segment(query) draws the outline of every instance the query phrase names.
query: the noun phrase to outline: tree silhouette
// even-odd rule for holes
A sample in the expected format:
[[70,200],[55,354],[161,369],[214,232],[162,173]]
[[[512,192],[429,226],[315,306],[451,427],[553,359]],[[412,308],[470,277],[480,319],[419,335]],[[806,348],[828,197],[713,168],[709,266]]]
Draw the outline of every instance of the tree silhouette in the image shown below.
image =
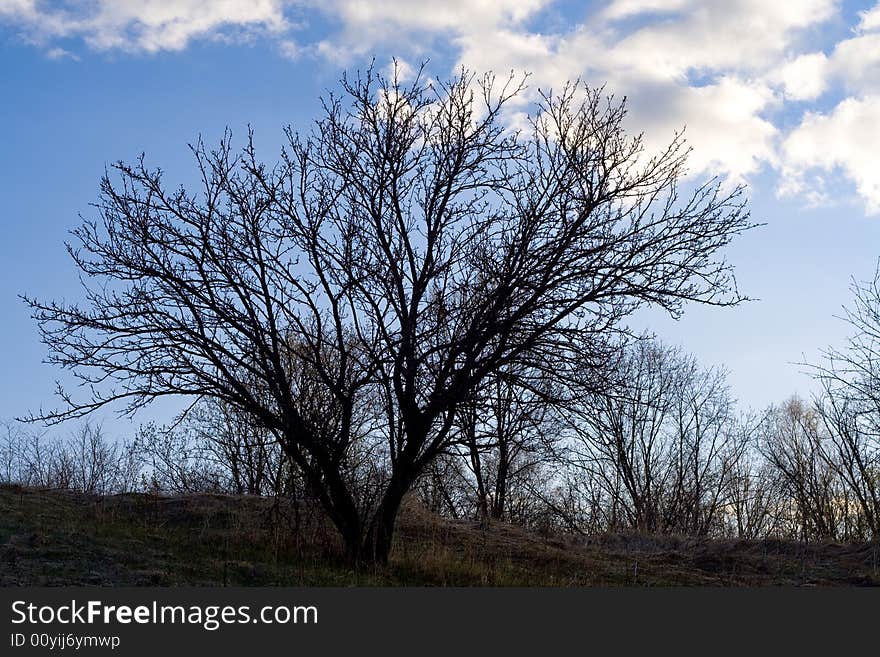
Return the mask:
[[[677,317],[686,301],[725,305],[740,302],[731,270],[718,251],[751,226],[740,189],[723,193],[714,181],[680,192],[687,153],[679,136],[660,154],[647,156],[640,138],[624,131],[625,104],[579,83],[540,96],[530,117],[504,111],[525,89],[522,81],[462,73],[446,83],[429,82],[421,72],[409,83],[370,70],[341,82],[341,93],[324,99],[322,114],[308,133],[291,131],[280,161],[271,167],[258,160],[251,140],[236,154],[227,134],[214,151],[199,143],[192,148],[202,183],[199,192],[166,186],[161,170],[148,168],[142,156],[135,164],[118,163],[102,182],[96,219],[83,222],[69,251],[84,276],[85,299],[79,304],[28,299],[53,362],[72,371],[85,385],[84,400],[59,389],[65,406],[39,417],[50,422],[83,415],[116,401],[131,413],[163,395],[216,399],[242,411],[271,434],[300,469],[341,534],[350,560],[385,563],[400,502],[426,467],[461,437],[453,428],[459,407],[490,377],[504,371],[542,372],[561,383],[585,364],[599,366],[613,349],[623,319],[645,304],[658,305]],[[510,383],[529,388],[527,378]]]

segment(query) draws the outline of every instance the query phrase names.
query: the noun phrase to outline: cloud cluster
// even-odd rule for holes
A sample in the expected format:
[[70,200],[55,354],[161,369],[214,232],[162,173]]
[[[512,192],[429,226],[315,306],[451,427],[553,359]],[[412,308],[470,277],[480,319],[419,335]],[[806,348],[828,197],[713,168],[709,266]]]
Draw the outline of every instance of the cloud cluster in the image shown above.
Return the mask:
[[[292,59],[318,56],[346,65],[371,54],[404,56],[412,61],[441,52],[445,58],[478,69],[532,71],[534,87],[556,86],[578,77],[628,97],[632,123],[656,141],[647,145],[658,147],[683,126],[693,150],[692,172],[719,174],[739,182],[769,168],[778,173],[780,194],[798,194],[812,203],[832,197],[822,185],[838,174],[850,180],[869,213],[880,213],[880,167],[872,167],[872,155],[880,144],[880,2],[847,19],[838,0],[616,0],[582,8],[562,7],[554,0],[335,0],[69,0],[57,6],[35,0],[0,0],[0,19],[56,59],[71,56],[64,40],[80,40],[93,50],[159,51],[184,49],[193,39],[238,37],[259,34],[272,38],[281,54]],[[294,14],[308,23],[311,17],[320,17],[324,32],[302,30],[292,37]],[[850,21],[849,31],[835,41],[833,28]]]
[[[61,39],[82,39],[88,47],[101,51],[113,49],[150,52],[183,50],[193,39],[223,37],[257,31],[278,33],[288,28],[282,0],[143,0],[100,0],[48,3],[35,0],[0,0],[0,20],[15,25],[23,37],[36,44],[48,44]],[[57,46],[51,46],[48,51],[50,57],[59,51]]]
[[[877,165],[877,154],[880,150],[880,2],[875,7],[860,13],[860,19],[851,36],[834,44],[827,55],[822,50],[801,55],[789,63],[782,71],[784,94],[793,100],[810,101],[828,95],[834,107],[823,112],[806,109],[800,123],[785,136],[782,146],[780,194],[799,195],[812,202],[824,202],[839,196],[828,189],[830,179],[837,186],[840,173],[853,183],[869,214],[880,214],[880,169]],[[829,90],[838,89],[834,96]]]
[[868,214],[880,214],[880,168],[877,163],[880,146],[880,131],[877,126],[880,119],[880,96],[872,95],[864,98],[848,98],[842,101],[828,114],[808,113],[798,127],[789,134],[784,143],[784,175],[782,193],[805,195],[807,199],[822,202],[831,196],[826,185],[827,175],[838,170],[855,183],[857,192],[864,201]]
[[[783,81],[778,79],[777,68],[805,30],[826,21],[834,14],[834,0],[803,0],[771,3],[761,0],[615,0],[566,33],[540,35],[503,28],[489,34],[463,34],[459,40],[462,63],[501,70],[510,66],[535,71],[539,82],[552,85],[579,76],[592,82],[607,83],[609,88],[629,98],[632,120],[660,145],[676,130],[686,125],[686,135],[694,150],[690,163],[693,171],[721,174],[739,182],[767,165],[779,165],[779,131],[769,117],[781,109]],[[792,69],[787,78],[793,86],[796,75],[805,76],[809,73]]]

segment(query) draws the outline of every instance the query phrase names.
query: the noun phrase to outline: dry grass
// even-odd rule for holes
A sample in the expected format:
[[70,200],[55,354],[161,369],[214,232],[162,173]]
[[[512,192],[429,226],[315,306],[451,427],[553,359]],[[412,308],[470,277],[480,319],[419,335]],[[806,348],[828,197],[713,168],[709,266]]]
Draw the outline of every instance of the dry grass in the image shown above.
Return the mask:
[[334,532],[318,515],[301,511],[298,519],[292,508],[274,508],[266,499],[215,495],[164,497],[137,495],[94,497],[61,491],[0,487],[0,585],[382,585],[531,586],[633,585],[642,586],[687,585],[761,586],[772,585],[880,585],[880,544],[843,545],[834,543],[812,544],[773,540],[751,541],[629,535],[607,535],[586,539],[567,536],[541,536],[501,522],[489,525],[438,518],[411,504],[403,510],[389,568],[377,571],[352,571],[340,558],[340,546]]

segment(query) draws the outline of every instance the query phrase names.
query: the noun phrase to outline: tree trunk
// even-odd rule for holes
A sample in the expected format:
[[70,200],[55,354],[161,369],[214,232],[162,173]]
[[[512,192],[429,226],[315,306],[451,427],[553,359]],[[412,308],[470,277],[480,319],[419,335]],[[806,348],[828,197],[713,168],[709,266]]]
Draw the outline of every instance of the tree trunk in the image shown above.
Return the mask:
[[381,567],[387,565],[389,558],[397,516],[404,497],[416,477],[413,471],[403,475],[392,476],[381,502],[371,520],[362,542],[360,550],[360,561]]
[[495,484],[495,494],[492,506],[491,516],[493,520],[501,520],[504,518],[507,501],[508,478],[510,469],[510,455],[506,437],[499,437],[499,445],[498,468]]
[[368,564],[377,567],[383,567],[387,565],[389,559],[395,519],[390,517],[384,510],[373,521],[360,546],[359,562],[355,565]]
[[386,566],[389,559],[396,519],[402,497],[395,500],[386,498],[374,516],[368,530],[364,536],[360,546],[360,562],[382,567]]

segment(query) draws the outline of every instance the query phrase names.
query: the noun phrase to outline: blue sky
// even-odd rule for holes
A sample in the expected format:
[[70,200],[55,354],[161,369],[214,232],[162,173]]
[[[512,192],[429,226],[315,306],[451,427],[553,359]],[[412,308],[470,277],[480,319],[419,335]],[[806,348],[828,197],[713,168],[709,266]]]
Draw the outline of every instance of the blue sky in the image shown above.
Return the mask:
[[0,363],[0,420],[52,403],[53,382],[60,374],[40,363],[45,354],[18,293],[74,300],[78,294],[77,276],[64,251],[63,241],[95,199],[104,165],[144,153],[172,179],[185,183],[193,172],[186,145],[200,135],[215,141],[227,125],[239,136],[252,124],[264,159],[276,158],[284,124],[304,127],[316,114],[319,94],[333,87],[342,70],[365,66],[373,56],[382,67],[395,56],[410,66],[429,58],[431,74],[443,76],[462,64],[480,70],[531,70],[533,90],[578,77],[630,99],[630,128],[645,132],[648,146],[660,147],[682,126],[694,150],[690,164],[694,180],[713,175],[748,184],[754,220],[766,223],[729,249],[742,292],[761,300],[728,310],[691,307],[678,323],[651,312],[636,321],[695,354],[706,364],[727,366],[734,394],[747,406],[760,407],[812,388],[794,361],[816,358],[821,347],[844,342],[848,328],[834,316],[849,299],[849,280],[872,277],[880,251],[880,6],[874,2],[730,0],[620,0],[590,3],[544,0],[439,0],[430,3],[395,0],[251,0],[104,0],[53,2],[0,0],[0,185],[3,238],[0,242]]

